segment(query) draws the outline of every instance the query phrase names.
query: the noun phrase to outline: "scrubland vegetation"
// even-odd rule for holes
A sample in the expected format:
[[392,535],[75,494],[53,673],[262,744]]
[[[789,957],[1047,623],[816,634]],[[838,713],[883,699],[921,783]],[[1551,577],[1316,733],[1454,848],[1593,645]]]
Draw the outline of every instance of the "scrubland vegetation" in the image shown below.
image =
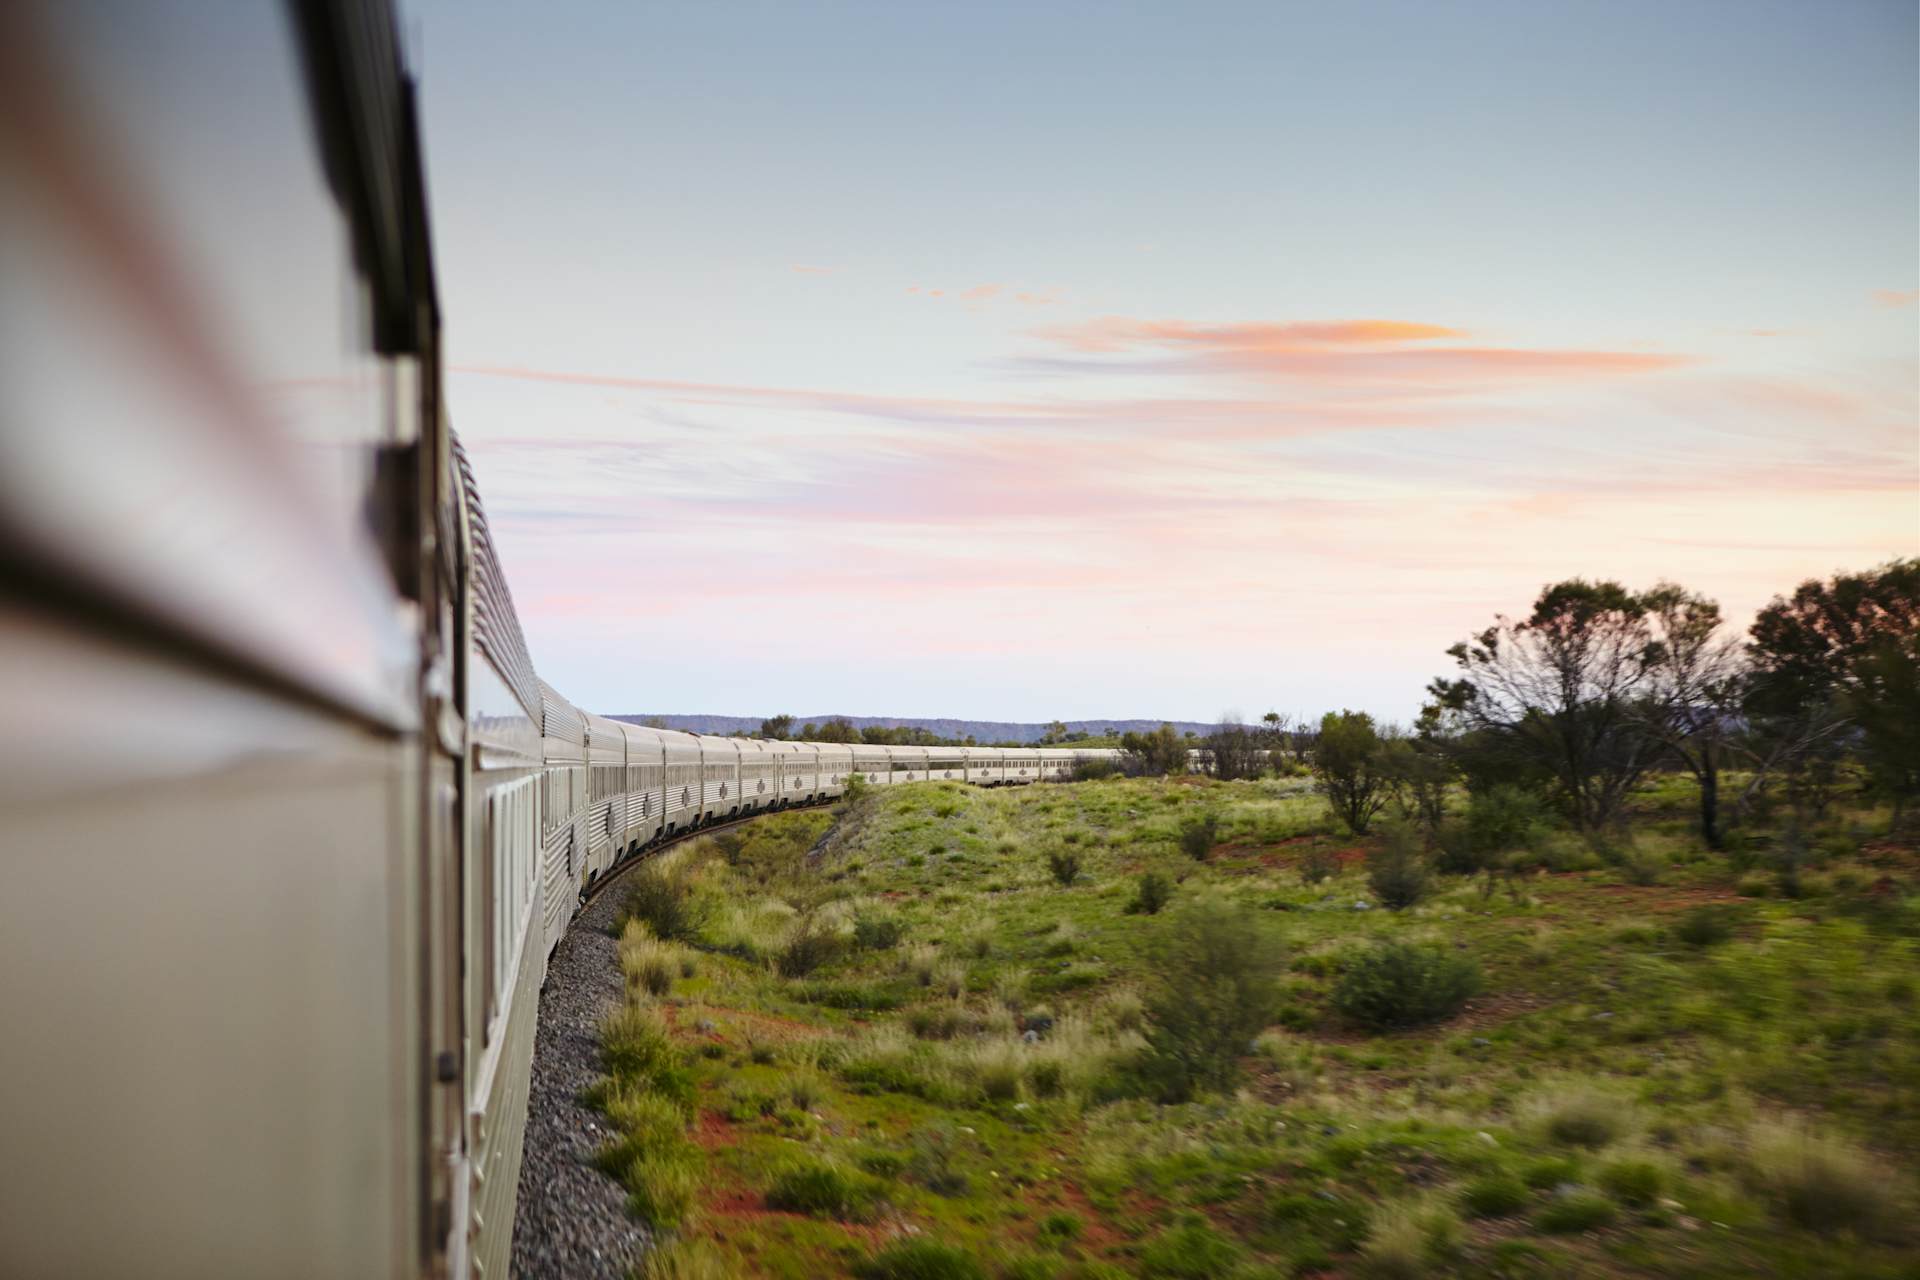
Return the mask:
[[[1920,1113],[1920,878],[1897,735],[1868,733],[1844,662],[1796,680],[1818,709],[1780,699],[1717,718],[1652,719],[1648,698],[1588,681],[1570,707],[1499,719],[1470,645],[1422,730],[1398,736],[1343,714],[1261,762],[1256,778],[1179,776],[1184,751],[1164,753],[1169,776],[1118,776],[992,792],[939,782],[856,793],[833,812],[788,813],[677,848],[630,875],[620,948],[628,1001],[603,1027],[607,1077],[594,1094],[616,1134],[602,1158],[666,1241],[648,1263],[656,1276],[1117,1277],[1674,1275],[1911,1276]],[[1647,610],[1583,584],[1544,603],[1610,626],[1646,626]],[[1492,661],[1556,638],[1514,633],[1477,642]],[[1632,647],[1577,641],[1581,662]],[[1709,785],[1741,799],[1720,813],[1702,795]]]
[[[1122,779],[988,793],[935,783],[875,791],[833,813],[787,813],[674,851],[636,874],[620,949],[630,1001],[604,1028],[608,1079],[597,1098],[620,1135],[602,1157],[648,1220],[675,1229],[660,1274],[952,1276],[1904,1274],[1920,1118],[1920,914],[1912,850],[1886,840],[1887,807],[1841,806],[1817,833],[1790,895],[1762,855],[1708,852],[1693,829],[1690,783],[1661,776],[1628,797],[1630,852],[1660,864],[1652,884],[1565,828],[1532,832],[1491,894],[1483,877],[1430,868],[1427,891],[1398,911],[1381,901],[1369,869],[1394,833],[1354,839],[1308,780]],[[1217,844],[1197,859],[1186,835],[1195,819],[1212,818]],[[1168,886],[1164,906],[1130,912],[1148,876]],[[1063,883],[1051,856],[1071,849],[1079,870]]]

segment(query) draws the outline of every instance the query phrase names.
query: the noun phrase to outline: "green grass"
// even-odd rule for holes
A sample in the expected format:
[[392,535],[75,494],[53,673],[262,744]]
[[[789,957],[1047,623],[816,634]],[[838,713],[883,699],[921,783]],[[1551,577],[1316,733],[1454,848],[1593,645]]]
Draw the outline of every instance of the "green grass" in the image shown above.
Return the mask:
[[[678,1226],[675,1254],[721,1274],[1029,1277],[1363,1275],[1899,1275],[1913,1249],[1912,1198],[1920,1140],[1920,864],[1911,851],[1841,836],[1886,827],[1876,811],[1846,812],[1822,833],[1797,897],[1740,895],[1753,867],[1703,850],[1689,832],[1690,793],[1669,778],[1643,792],[1630,838],[1601,851],[1554,832],[1509,881],[1433,874],[1427,895],[1398,911],[1380,910],[1366,860],[1381,842],[1344,835],[1303,781],[1111,780],[992,791],[932,783],[870,792],[839,811],[782,814],[667,854],[620,946],[629,1005],[602,1028],[609,1081],[592,1093],[615,1133],[600,1161],[656,1223]],[[1228,966],[1179,932],[1199,919],[1246,932]],[[1135,905],[1147,876],[1167,890],[1157,912]],[[1197,957],[1211,979],[1167,975]]]

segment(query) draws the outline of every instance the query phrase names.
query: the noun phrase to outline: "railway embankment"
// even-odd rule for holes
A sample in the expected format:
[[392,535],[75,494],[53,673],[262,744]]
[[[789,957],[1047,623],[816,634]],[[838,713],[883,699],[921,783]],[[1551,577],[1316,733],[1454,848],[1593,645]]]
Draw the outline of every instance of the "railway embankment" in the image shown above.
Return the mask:
[[607,932],[619,909],[617,889],[593,899],[558,944],[541,996],[512,1254],[513,1275],[524,1280],[621,1280],[632,1272],[648,1241],[648,1229],[628,1211],[626,1189],[595,1167],[594,1157],[610,1138],[606,1117],[579,1099],[602,1074],[598,1025],[623,999],[616,940]]

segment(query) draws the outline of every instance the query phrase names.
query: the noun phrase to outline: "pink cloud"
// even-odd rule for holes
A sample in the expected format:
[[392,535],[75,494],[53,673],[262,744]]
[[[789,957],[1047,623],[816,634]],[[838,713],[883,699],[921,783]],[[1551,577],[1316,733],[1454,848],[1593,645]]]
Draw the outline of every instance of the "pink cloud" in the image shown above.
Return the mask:
[[830,266],[806,265],[794,265],[789,268],[793,273],[805,275],[820,275],[831,274],[838,269]]
[[1038,335],[1074,350],[1089,353],[1116,352],[1143,345],[1184,345],[1227,350],[1288,350],[1306,347],[1385,343],[1466,336],[1464,332],[1436,325],[1387,320],[1363,320],[1323,323],[1195,325],[1180,320],[1148,321],[1111,316],[1079,324],[1053,327],[1037,331]]
[[1896,290],[1881,289],[1874,292],[1872,296],[1877,305],[1888,308],[1897,308],[1912,305],[1920,298],[1920,289]]
[[1106,316],[1088,323],[1039,329],[1035,336],[1084,355],[1107,355],[1152,348],[1181,352],[1185,358],[1168,364],[1129,367],[1126,371],[1187,373],[1225,371],[1255,376],[1339,383],[1387,380],[1478,380],[1483,382],[1616,375],[1666,370],[1690,363],[1689,358],[1656,352],[1512,348],[1488,346],[1430,345],[1434,340],[1466,338],[1465,331],[1428,323],[1377,319],[1330,322],[1199,324],[1178,320],[1152,321]]

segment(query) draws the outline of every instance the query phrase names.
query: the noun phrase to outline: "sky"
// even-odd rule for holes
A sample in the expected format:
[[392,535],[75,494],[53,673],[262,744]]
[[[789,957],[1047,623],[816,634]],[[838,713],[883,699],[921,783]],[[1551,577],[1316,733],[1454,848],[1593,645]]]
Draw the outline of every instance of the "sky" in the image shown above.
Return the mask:
[[1363,710],[1407,720],[1452,643],[1566,576],[1679,582],[1718,598],[1736,623],[1804,578],[1920,552],[1920,84],[1915,3],[1810,3],[900,4],[494,4],[434,0],[407,8],[409,53],[419,71],[454,424],[467,443],[538,668],[571,699],[603,712],[852,713],[1033,720]]

